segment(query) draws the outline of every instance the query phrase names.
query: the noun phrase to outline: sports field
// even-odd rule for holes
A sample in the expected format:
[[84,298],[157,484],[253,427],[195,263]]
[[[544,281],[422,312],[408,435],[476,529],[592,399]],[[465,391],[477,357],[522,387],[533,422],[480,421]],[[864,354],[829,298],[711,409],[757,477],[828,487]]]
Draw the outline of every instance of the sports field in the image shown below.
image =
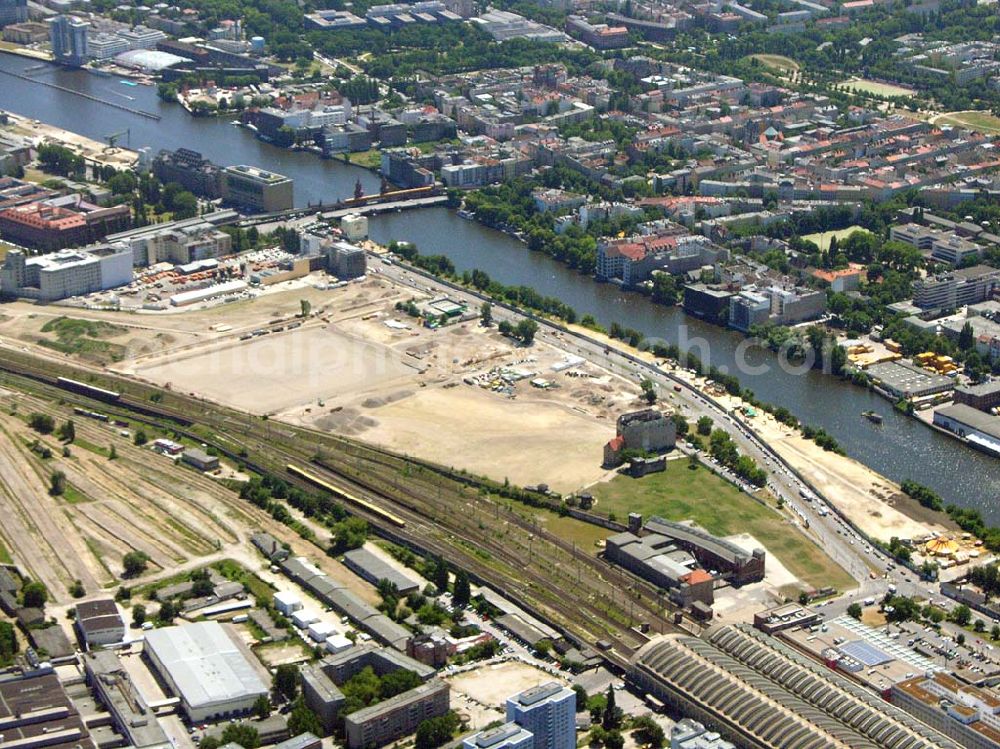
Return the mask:
[[915,94],[914,90],[900,86],[883,82],[865,79],[852,78],[842,82],[839,85],[858,93],[866,93],[883,97],[911,96]]
[[985,134],[995,134],[1000,133],[1000,119],[988,112],[971,110],[948,113],[933,119],[934,124],[949,124],[981,132]]
[[856,231],[868,232],[868,230],[860,226],[854,225],[843,229],[816,233],[802,236],[803,240],[811,241],[819,247],[821,251],[826,251],[829,247],[830,242],[833,237],[837,238],[838,244]]

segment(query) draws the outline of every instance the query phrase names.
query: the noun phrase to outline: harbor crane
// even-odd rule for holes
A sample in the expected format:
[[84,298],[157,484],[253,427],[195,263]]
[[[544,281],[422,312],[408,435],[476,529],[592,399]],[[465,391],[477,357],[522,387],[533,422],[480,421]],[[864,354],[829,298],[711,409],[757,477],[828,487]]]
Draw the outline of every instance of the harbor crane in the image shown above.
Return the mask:
[[108,148],[114,148],[121,137],[125,135],[126,143],[126,147],[130,147],[130,128],[125,130],[105,136],[105,140],[108,144]]

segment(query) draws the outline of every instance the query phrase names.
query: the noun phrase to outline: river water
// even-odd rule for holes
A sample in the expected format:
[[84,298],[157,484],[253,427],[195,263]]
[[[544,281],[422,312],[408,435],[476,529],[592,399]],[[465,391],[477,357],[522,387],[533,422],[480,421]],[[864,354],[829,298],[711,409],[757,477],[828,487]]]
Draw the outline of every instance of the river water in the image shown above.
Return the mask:
[[[739,356],[743,336],[687,317],[679,308],[666,308],[609,284],[599,284],[538,253],[534,253],[512,238],[469,221],[442,207],[385,215],[370,221],[371,238],[384,243],[392,239],[412,241],[424,252],[446,254],[460,270],[479,268],[503,284],[526,285],[567,302],[579,315],[590,314],[605,325],[616,321],[668,342],[701,341],[692,344],[701,359],[733,373],[762,400],[786,406],[805,423],[824,428],[840,442],[848,454],[896,481],[911,478],[935,489],[948,501],[979,509],[989,521],[1000,524],[1000,461],[972,450],[914,420],[896,413],[889,402],[860,388],[814,371],[793,374],[783,370],[771,352],[754,350]],[[255,164],[294,178],[297,206],[349,196],[359,178],[367,193],[378,190],[379,178],[370,172],[306,153],[286,151],[261,142],[223,119],[193,119],[179,105],[160,102],[153,87],[124,85],[118,79],[47,66],[28,75],[162,116],[158,122],[51,88],[0,75],[0,107],[98,139],[129,128],[131,148],[149,146],[153,149],[185,147],[197,150],[218,164]],[[0,70],[23,72],[39,63],[0,53]],[[870,408],[884,415],[885,425],[877,428],[861,416]],[[747,365],[761,369],[747,372]]]

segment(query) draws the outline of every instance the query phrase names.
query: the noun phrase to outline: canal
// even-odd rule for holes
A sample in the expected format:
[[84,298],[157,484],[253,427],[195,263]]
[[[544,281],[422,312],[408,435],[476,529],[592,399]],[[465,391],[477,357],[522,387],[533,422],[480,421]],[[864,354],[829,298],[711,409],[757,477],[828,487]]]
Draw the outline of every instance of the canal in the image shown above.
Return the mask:
[[[382,216],[371,220],[371,238],[384,243],[393,239],[413,241],[423,252],[446,254],[460,270],[480,268],[504,284],[526,285],[567,302],[581,315],[590,314],[605,325],[615,321],[667,342],[691,341],[701,359],[737,375],[761,400],[786,406],[805,423],[821,427],[835,437],[850,455],[896,481],[910,478],[934,488],[948,501],[980,510],[989,521],[1000,524],[1000,461],[974,451],[893,410],[889,402],[858,387],[812,371],[792,374],[783,370],[772,352],[755,350],[740,354],[741,335],[688,318],[680,309],[658,306],[636,294],[624,293],[613,285],[596,283],[541,254],[531,252],[513,238],[461,218],[445,208],[434,208]],[[63,92],[6,76],[0,76],[0,107],[101,140],[110,134],[129,129],[131,147],[191,148],[222,165],[244,163],[262,166],[294,178],[297,206],[349,196],[359,178],[367,193],[378,190],[379,180],[375,174],[307,153],[285,151],[261,142],[225,119],[192,118],[178,105],[160,102],[153,87],[124,85],[118,79],[49,67],[29,73],[64,86],[161,115],[157,122]],[[0,70],[23,71],[39,63],[0,53]],[[863,418],[861,412],[871,409],[885,415],[885,425],[879,429]]]

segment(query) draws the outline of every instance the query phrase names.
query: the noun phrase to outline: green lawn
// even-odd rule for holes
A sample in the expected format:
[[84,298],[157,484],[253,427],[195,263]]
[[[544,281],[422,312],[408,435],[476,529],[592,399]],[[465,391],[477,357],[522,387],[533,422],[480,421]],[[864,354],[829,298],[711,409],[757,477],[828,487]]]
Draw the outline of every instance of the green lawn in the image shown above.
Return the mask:
[[988,112],[982,111],[952,112],[935,120],[935,124],[949,124],[977,131],[990,135],[1000,133],[1000,119]]
[[816,233],[802,236],[802,239],[810,241],[816,244],[822,251],[826,251],[829,247],[831,239],[836,236],[839,243],[856,231],[865,232],[869,231],[863,227],[855,225],[842,229]]
[[13,559],[9,551],[4,543],[0,542],[0,564],[13,564]]
[[602,515],[613,512],[620,522],[631,512],[639,512],[646,518],[657,515],[673,521],[690,520],[711,533],[722,536],[743,533],[750,533],[784,564],[786,568],[808,585],[815,587],[832,586],[840,590],[854,586],[853,579],[808,538],[786,521],[777,511],[762,505],[703,467],[692,471],[687,461],[674,460],[667,463],[667,470],[638,480],[623,476],[593,487],[596,504],[594,510]]
[[106,322],[64,317],[60,317],[49,321],[40,329],[42,333],[54,335],[56,340],[40,338],[37,343],[64,353],[80,356],[87,360],[102,363],[119,360],[124,357],[125,347],[119,344],[111,343],[102,339],[116,336],[126,332],[125,328]]
[[749,57],[757,60],[762,64],[768,67],[784,72],[797,72],[800,66],[792,59],[785,56],[773,54],[754,54]]
[[78,504],[92,501],[91,498],[68,482],[65,485],[63,494],[61,496],[62,500],[70,504]]
[[554,512],[535,508],[533,511],[538,521],[550,532],[566,541],[573,542],[582,550],[595,554],[600,550],[596,541],[602,541],[612,534],[605,528],[567,516],[563,517]]

